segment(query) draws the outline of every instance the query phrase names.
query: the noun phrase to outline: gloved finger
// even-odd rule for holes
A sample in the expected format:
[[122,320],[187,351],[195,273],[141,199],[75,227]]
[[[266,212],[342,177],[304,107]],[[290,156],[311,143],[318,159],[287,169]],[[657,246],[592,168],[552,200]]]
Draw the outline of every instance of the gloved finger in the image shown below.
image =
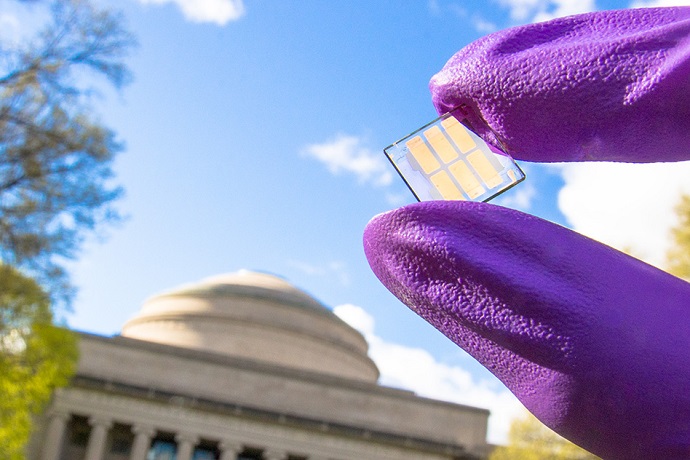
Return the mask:
[[512,210],[482,203],[451,201],[433,201],[410,205],[375,217],[367,226],[364,237],[365,252],[375,274],[394,295],[487,367],[544,423],[568,439],[606,459],[690,458],[690,285],[640,261],[555,224]]
[[470,109],[469,122],[484,139],[495,144],[495,138],[488,127],[496,133],[512,156],[519,159],[542,162],[595,160],[599,161],[648,162],[690,160],[690,7],[677,7],[596,12],[503,30],[480,39],[458,52],[430,82],[433,102],[440,114],[462,104]]

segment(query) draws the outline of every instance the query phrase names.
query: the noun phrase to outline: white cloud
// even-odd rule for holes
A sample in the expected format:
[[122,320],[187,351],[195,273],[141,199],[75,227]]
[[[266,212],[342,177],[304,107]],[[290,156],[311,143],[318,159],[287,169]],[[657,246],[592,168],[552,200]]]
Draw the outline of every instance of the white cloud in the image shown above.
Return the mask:
[[427,4],[429,12],[434,16],[440,16],[445,14],[446,12],[455,16],[465,23],[469,22],[477,32],[484,33],[490,33],[498,30],[498,26],[494,23],[487,20],[483,17],[475,13],[470,16],[470,13],[462,4],[454,2],[449,2],[443,5],[437,0],[429,0]]
[[531,208],[533,202],[537,195],[537,191],[533,183],[526,181],[525,182],[517,185],[517,186],[499,197],[495,199],[495,204],[516,209],[527,213]]
[[330,279],[336,279],[344,286],[349,286],[351,283],[351,278],[344,262],[338,261],[333,261],[329,262],[324,265],[318,265],[298,260],[290,260],[287,264],[294,268],[309,276],[326,277]]
[[515,396],[497,381],[476,381],[470,373],[459,366],[441,363],[425,350],[385,341],[375,334],[375,319],[359,306],[347,304],[334,307],[334,313],[364,335],[369,345],[369,354],[381,371],[381,384],[411,390],[422,396],[488,409],[492,412],[489,421],[488,442],[503,444],[507,441],[507,435],[511,421],[524,414],[525,409]]
[[373,336],[374,334],[375,321],[373,317],[361,307],[351,304],[345,304],[334,307],[333,311],[337,316],[366,337]]
[[475,29],[476,30],[481,33],[490,33],[494,32],[498,30],[498,26],[494,23],[487,20],[475,14],[472,19],[472,23]]
[[633,1],[630,6],[631,8],[648,7],[660,7],[683,6],[690,6],[690,0],[649,0],[647,1]]
[[392,206],[397,207],[414,202],[415,201],[412,194],[408,190],[404,190],[406,191],[400,193],[390,192],[386,192],[385,197],[387,203]]
[[682,193],[690,193],[690,162],[649,164],[593,163],[569,164],[561,166],[565,185],[559,193],[559,207],[575,230],[619,249],[630,249],[635,256],[661,267],[669,244],[668,231],[677,222],[673,209]]
[[390,171],[391,167],[384,159],[382,153],[376,152],[364,145],[363,141],[356,136],[338,135],[335,139],[319,144],[313,144],[306,147],[303,151],[305,155],[313,158],[324,164],[332,174],[348,173],[354,174],[360,182],[380,186],[386,186],[392,183],[393,176]]
[[521,22],[538,22],[560,17],[594,11],[597,10],[595,0],[495,0],[501,5],[509,9],[512,19]]
[[5,48],[10,49],[21,46],[34,39],[37,33],[44,28],[51,18],[50,9],[48,6],[40,2],[22,2],[0,1],[0,40]]
[[187,20],[194,22],[210,22],[221,26],[231,21],[237,20],[244,15],[245,11],[244,5],[242,0],[138,0],[142,3],[147,4],[162,4],[173,3],[179,7]]
[[0,14],[0,37],[4,41],[10,41],[14,43],[19,42],[21,26],[19,19],[14,14],[5,12]]

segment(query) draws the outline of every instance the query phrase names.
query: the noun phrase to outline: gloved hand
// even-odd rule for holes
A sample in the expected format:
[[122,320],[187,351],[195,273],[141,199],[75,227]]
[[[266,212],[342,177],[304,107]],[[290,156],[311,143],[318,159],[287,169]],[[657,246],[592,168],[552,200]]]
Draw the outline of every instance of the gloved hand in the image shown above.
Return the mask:
[[[410,205],[375,217],[365,229],[364,248],[373,272],[399,299],[476,358],[508,386],[530,411],[556,432],[605,459],[690,459],[690,284],[613,249],[550,222],[509,209],[483,203],[436,201]],[[490,126],[516,158],[535,161],[614,160],[634,162],[690,160],[690,8],[662,8],[593,13],[515,28],[490,35],[460,51],[431,82],[433,101],[440,113],[464,103],[478,115],[470,123],[491,142]]]

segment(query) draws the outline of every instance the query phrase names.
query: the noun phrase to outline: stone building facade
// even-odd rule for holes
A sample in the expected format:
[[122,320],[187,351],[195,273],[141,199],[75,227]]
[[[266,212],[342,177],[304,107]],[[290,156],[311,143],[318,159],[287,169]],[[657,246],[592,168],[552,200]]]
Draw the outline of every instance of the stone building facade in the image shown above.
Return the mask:
[[367,343],[361,335],[309,295],[276,276],[244,270],[173,289],[148,299],[138,314],[124,325],[120,336],[106,337],[81,332],[79,369],[71,385],[56,392],[48,409],[38,422],[28,451],[29,460],[279,460],[418,459],[473,460],[487,457],[486,433],[489,414],[486,410],[418,397],[411,392],[377,385],[379,371],[367,354]]

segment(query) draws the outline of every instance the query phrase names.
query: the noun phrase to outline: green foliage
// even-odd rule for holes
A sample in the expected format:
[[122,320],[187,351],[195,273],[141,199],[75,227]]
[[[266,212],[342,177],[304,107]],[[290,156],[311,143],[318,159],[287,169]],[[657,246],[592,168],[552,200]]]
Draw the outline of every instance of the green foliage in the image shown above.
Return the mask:
[[671,229],[672,247],[667,253],[667,268],[669,272],[683,279],[690,281],[690,195],[683,195],[680,200],[675,209],[678,219],[677,225]]
[[39,3],[35,8],[50,7],[50,18],[42,31],[22,45],[0,44],[0,261],[21,268],[47,287],[53,296],[69,294],[67,279],[61,261],[74,257],[86,233],[93,230],[98,223],[115,221],[118,216],[112,204],[122,191],[111,183],[113,157],[122,149],[112,131],[98,122],[88,103],[95,84],[94,76],[101,76],[112,86],[119,88],[128,80],[129,74],[121,60],[134,42],[132,38],[122,27],[120,17],[108,11],[97,9],[85,0],[53,0],[46,6]]
[[36,282],[9,266],[0,264],[0,396],[0,458],[10,460],[23,459],[24,448],[31,432],[32,417],[41,412],[56,387],[66,385],[74,372],[77,360],[77,337],[70,331],[53,325],[49,297]]
[[0,43],[0,459],[20,459],[31,430],[32,417],[41,412],[55,388],[66,384],[76,368],[77,340],[74,334],[53,324],[54,301],[69,302],[71,291],[62,263],[75,256],[84,237],[101,223],[117,221],[118,216],[112,204],[122,191],[112,184],[112,161],[121,148],[113,132],[98,121],[88,103],[97,84],[119,88],[129,80],[129,72],[121,61],[133,44],[133,38],[122,28],[120,16],[94,6],[88,0],[46,0],[34,2],[33,8],[50,12],[44,26],[33,37],[18,44]]
[[509,442],[507,446],[497,447],[488,460],[595,460],[599,458],[563,438],[544,425],[533,415],[527,414],[525,418],[517,419],[512,423],[509,433]]

